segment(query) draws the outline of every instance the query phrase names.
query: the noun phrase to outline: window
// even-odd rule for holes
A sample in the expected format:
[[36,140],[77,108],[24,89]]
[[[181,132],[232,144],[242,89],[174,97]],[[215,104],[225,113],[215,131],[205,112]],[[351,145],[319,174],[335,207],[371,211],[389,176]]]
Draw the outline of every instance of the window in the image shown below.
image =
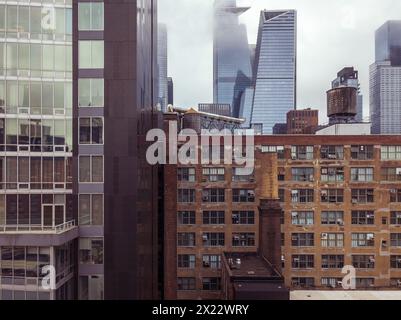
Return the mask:
[[322,269],[342,269],[344,266],[344,255],[322,255]]
[[342,146],[321,146],[321,157],[322,159],[335,160],[342,160],[344,157],[344,147]]
[[181,203],[191,203],[195,202],[195,189],[178,189],[178,202]]
[[79,126],[80,138],[80,144],[103,144],[103,118],[79,118],[79,122],[80,128]]
[[321,285],[324,286],[332,288],[342,287],[341,282],[342,284],[342,278],[330,277],[322,277],[321,280]]
[[291,280],[291,285],[294,287],[314,287],[315,283],[315,279],[310,277],[293,277]]
[[391,213],[391,217],[390,222],[392,225],[401,225],[401,212],[397,211],[392,211]]
[[292,190],[291,192],[292,196],[292,202],[295,203],[307,203],[314,202],[314,190],[312,189],[300,189],[296,190]]
[[203,233],[202,237],[203,241],[203,246],[208,247],[224,246],[225,244],[225,234],[223,233],[215,233],[209,232],[211,233]]
[[374,286],[374,278],[356,278],[355,280],[357,290],[359,288],[368,288]]
[[225,202],[225,190],[223,189],[204,189],[202,192],[202,201],[205,202],[213,202],[211,203]]
[[223,211],[204,211],[203,214],[203,224],[208,225],[218,225],[225,224],[225,212]]
[[104,79],[95,79],[83,78],[78,80],[78,101],[79,107],[104,107]]
[[202,259],[203,263],[203,267],[206,268],[217,269],[221,269],[221,256],[219,255],[203,255]]
[[253,182],[254,180],[254,176],[253,172],[251,173],[248,172],[251,171],[247,168],[240,168],[236,167],[238,168],[233,168],[232,181],[235,182]]
[[103,215],[104,207],[103,194],[79,194],[79,225],[103,225]]
[[401,181],[401,167],[397,168],[398,167],[389,167],[387,168],[382,168],[381,171],[381,180],[384,181]]
[[79,156],[79,181],[82,183],[103,183],[103,156]]
[[382,146],[381,149],[381,159],[384,160],[401,160],[401,146]]
[[180,247],[191,247],[195,246],[195,233],[178,233],[177,236],[177,245]]
[[391,255],[390,260],[390,267],[396,269],[401,269],[401,256],[399,255]]
[[322,247],[333,248],[343,247],[344,245],[344,234],[342,233],[322,233],[321,236],[321,245]]
[[314,234],[312,233],[292,233],[292,246],[297,247],[309,247],[314,246]]
[[390,236],[391,242],[391,246],[394,247],[401,247],[401,233],[391,233]]
[[344,171],[343,167],[325,167],[321,168],[321,181],[324,182],[343,182],[344,180]]
[[292,179],[293,181],[306,182],[313,182],[314,180],[314,168],[292,168]]
[[87,30],[103,30],[104,28],[103,23],[104,25],[104,12],[103,3],[99,2],[95,2],[91,3],[90,2],[86,3],[78,3],[78,23],[80,31]]
[[80,262],[82,264],[103,264],[103,239],[99,238],[80,238],[79,240]]
[[363,182],[369,182],[373,181],[374,177],[374,172],[373,168],[351,168],[351,179],[352,181]]
[[374,256],[368,255],[352,255],[352,263],[355,268],[366,269],[374,269],[375,267],[375,260]]
[[284,203],[285,201],[285,189],[279,189],[278,192],[279,199],[280,203]]
[[96,40],[79,40],[79,69],[104,69],[104,42]]
[[262,146],[261,149],[263,153],[277,153],[278,159],[285,159],[285,150],[284,146]]
[[178,168],[177,171],[177,180],[183,182],[194,182],[196,181],[195,168]]
[[374,245],[374,234],[372,233],[352,233],[351,238],[352,236],[352,247],[373,247]]
[[202,289],[204,290],[213,291],[217,291],[221,290],[221,278],[215,277],[211,277],[213,278],[202,278]]
[[292,268],[295,269],[299,269],[314,268],[314,256],[312,255],[292,255]]
[[180,211],[178,212],[178,216],[177,223],[180,225],[193,225],[196,223],[195,220],[195,212],[193,211]]
[[246,189],[234,189],[232,190],[233,194],[233,202],[238,202],[236,203],[243,202],[254,202],[255,200],[255,194],[254,190]]
[[279,167],[278,170],[278,181],[285,181],[285,168],[281,167]]
[[355,225],[374,225],[375,217],[374,211],[352,211],[352,224]]
[[352,198],[352,202],[353,204],[364,203],[373,203],[374,201],[374,190],[372,189],[352,189],[351,192]]
[[314,223],[314,213],[310,211],[306,211],[308,212],[291,212],[292,224],[293,225],[313,225]]
[[344,190],[342,189],[325,189],[321,190],[321,202],[324,203],[343,203],[344,201]]
[[255,246],[255,234],[253,233],[233,233],[232,238],[232,246],[235,247],[246,247]]
[[401,189],[393,189],[391,190],[390,191],[390,202],[395,203],[400,203],[401,201]]
[[181,277],[177,278],[177,290],[184,291],[192,290],[196,290],[196,279],[192,277]]
[[177,263],[178,268],[183,268],[194,269],[195,267],[195,263],[196,259],[195,255],[185,254],[179,254],[177,260],[178,258],[178,265]]
[[232,214],[232,224],[248,225],[252,225],[255,224],[255,212],[253,211],[233,211]]
[[371,145],[352,145],[351,148],[351,158],[354,160],[369,160],[373,159],[373,151],[374,147]]
[[314,156],[313,151],[314,153],[313,146],[292,146],[291,149],[291,156],[293,160],[313,160]]
[[223,168],[203,168],[202,173],[203,171],[203,176],[206,180],[210,182],[214,182],[225,181],[225,169]]

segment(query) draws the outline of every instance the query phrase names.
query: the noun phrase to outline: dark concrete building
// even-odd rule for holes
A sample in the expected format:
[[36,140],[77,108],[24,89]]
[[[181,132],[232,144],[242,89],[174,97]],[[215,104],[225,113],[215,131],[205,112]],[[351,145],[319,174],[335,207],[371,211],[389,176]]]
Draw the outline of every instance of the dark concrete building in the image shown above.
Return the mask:
[[287,113],[287,134],[313,134],[318,127],[319,121],[318,115],[319,111],[308,108],[303,110],[292,110]]
[[168,92],[168,105],[174,105],[174,83],[172,78],[170,77],[167,78]]
[[74,15],[73,26],[73,69],[74,151],[74,194],[77,200],[79,231],[78,293],[80,299],[150,299],[159,297],[158,286],[158,200],[158,167],[148,165],[145,157],[147,145],[145,139],[147,131],[159,125],[160,114],[157,110],[157,8],[156,1],[116,0],[88,1],[73,0]]

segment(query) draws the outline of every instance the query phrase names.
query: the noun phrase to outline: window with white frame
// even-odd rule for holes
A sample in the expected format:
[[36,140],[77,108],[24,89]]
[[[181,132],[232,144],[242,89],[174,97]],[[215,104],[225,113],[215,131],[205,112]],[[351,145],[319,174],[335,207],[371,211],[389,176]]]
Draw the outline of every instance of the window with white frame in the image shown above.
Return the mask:
[[374,177],[374,169],[372,168],[351,168],[351,180],[355,182],[369,182],[373,181]]
[[291,244],[294,247],[310,247],[314,246],[314,233],[292,233],[291,238],[292,241]]
[[369,160],[373,159],[373,154],[374,146],[372,145],[352,145],[351,148],[351,158],[354,160]]
[[331,160],[342,160],[344,157],[344,146],[324,145],[322,145],[320,150],[321,156],[322,159]]
[[354,267],[354,268],[363,269],[371,269],[375,268],[375,257],[372,255],[352,255],[352,263]]
[[338,224],[339,225],[343,225],[344,223],[344,212],[342,211],[322,211],[321,214],[321,224],[324,225],[334,225]]
[[342,167],[322,167],[321,170],[321,181],[324,182],[343,182],[344,180],[344,168]]
[[401,160],[401,146],[381,146],[381,159],[384,160]]
[[223,168],[209,167],[207,168],[203,168],[202,172],[203,174],[204,179],[205,179],[210,182],[214,182],[225,181],[225,169]]
[[359,210],[357,211],[352,211],[351,215],[351,219],[352,225],[374,225],[375,220],[375,216],[374,211]]
[[344,201],[344,190],[342,189],[322,189],[321,192],[321,202],[324,203],[343,203]]
[[292,198],[292,202],[295,203],[309,203],[314,202],[314,189],[297,189],[291,191]]
[[291,212],[291,217],[292,225],[313,225],[314,223],[314,212],[312,211],[295,211]]
[[344,233],[322,233],[321,236],[321,245],[322,247],[331,248],[337,248],[344,247]]
[[374,240],[375,238],[374,233],[352,233],[351,235],[352,243],[352,247],[373,247],[374,245]]
[[314,168],[308,168],[310,167],[306,168],[292,168],[292,179],[293,181],[306,182],[313,182],[314,180]]
[[291,158],[294,160],[313,160],[314,156],[314,147],[312,146],[292,146],[291,149]]

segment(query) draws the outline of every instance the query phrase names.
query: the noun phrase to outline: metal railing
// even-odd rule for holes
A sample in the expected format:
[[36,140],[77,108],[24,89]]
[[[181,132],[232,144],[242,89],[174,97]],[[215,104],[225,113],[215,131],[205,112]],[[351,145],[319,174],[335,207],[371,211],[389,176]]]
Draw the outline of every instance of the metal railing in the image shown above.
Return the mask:
[[0,233],[42,233],[55,234],[59,234],[72,229],[76,226],[75,220],[71,220],[62,224],[54,226],[34,225],[0,225]]

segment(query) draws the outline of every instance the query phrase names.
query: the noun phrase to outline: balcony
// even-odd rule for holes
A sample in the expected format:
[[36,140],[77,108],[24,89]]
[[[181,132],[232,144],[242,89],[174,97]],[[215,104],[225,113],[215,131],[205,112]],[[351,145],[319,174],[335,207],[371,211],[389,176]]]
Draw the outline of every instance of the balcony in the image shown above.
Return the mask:
[[76,220],[71,220],[62,224],[54,226],[34,225],[0,225],[0,234],[39,234],[44,235],[42,234],[57,235],[72,230],[77,227],[75,221]]

